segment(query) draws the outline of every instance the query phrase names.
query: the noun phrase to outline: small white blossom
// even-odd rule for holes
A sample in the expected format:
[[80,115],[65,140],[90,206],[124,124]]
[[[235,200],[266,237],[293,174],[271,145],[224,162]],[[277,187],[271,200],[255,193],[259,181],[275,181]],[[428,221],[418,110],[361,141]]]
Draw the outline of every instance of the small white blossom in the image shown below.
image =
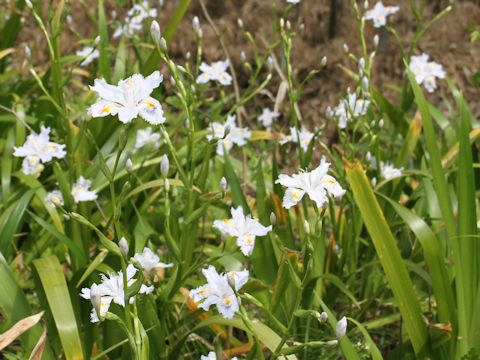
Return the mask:
[[419,56],[412,56],[410,62],[409,66],[411,70],[414,75],[416,80],[419,85],[423,84],[428,92],[431,93],[437,88],[435,79],[436,77],[441,79],[445,78],[446,74],[441,65],[435,62],[428,62],[429,54],[424,53]]
[[212,226],[218,229],[223,233],[227,233],[231,236],[237,237],[237,244],[241,249],[242,253],[246,256],[250,256],[252,253],[254,248],[256,236],[265,236],[268,232],[272,230],[272,226],[264,227],[257,218],[252,218],[251,215],[244,216],[242,207],[238,206],[235,210],[235,208],[231,208],[232,219],[215,220]]
[[41,164],[51,161],[53,157],[60,159],[65,157],[66,153],[64,149],[66,145],[49,141],[50,128],[42,126],[40,134],[33,133],[28,136],[23,146],[19,147],[14,147],[13,155],[19,157],[25,157],[22,163],[22,171],[26,174],[32,174],[44,168]]
[[365,15],[365,20],[373,20],[374,24],[373,23],[374,27],[378,28],[386,25],[386,20],[387,16],[395,13],[399,10],[399,6],[389,6],[385,7],[381,1],[376,3],[373,9],[367,11]]
[[53,190],[55,191],[48,192],[46,197],[45,197],[44,201],[49,202],[50,202],[55,206],[63,206],[64,204],[64,200],[61,191],[57,190]]
[[403,167],[399,169],[395,168],[392,164],[388,163],[385,163],[381,161],[380,163],[381,171],[382,176],[387,180],[397,177],[401,176],[403,169]]
[[83,176],[80,176],[76,183],[74,185],[71,193],[74,199],[75,203],[81,202],[84,201],[92,201],[97,199],[97,196],[96,191],[90,191],[89,189],[91,185],[91,180],[86,179],[85,180]]
[[129,18],[126,18],[124,23],[118,28],[114,31],[113,36],[114,39],[123,35],[127,38],[132,38],[135,33],[141,30],[142,30],[142,24],[133,20]]
[[85,66],[89,64],[100,55],[99,50],[89,46],[87,46],[80,50],[76,51],[76,55],[85,58],[80,64],[81,66]]
[[135,253],[134,257],[141,265],[144,270],[148,273],[150,273],[158,268],[168,268],[173,266],[173,263],[166,264],[161,262],[158,255],[153,252],[149,247],[145,247],[142,253]]
[[258,117],[258,121],[262,123],[264,127],[268,127],[272,125],[273,119],[274,119],[280,116],[280,113],[278,112],[272,112],[269,108],[265,108],[262,110],[262,114]]
[[201,360],[217,360],[216,353],[212,351],[210,351],[207,356],[201,355]]
[[131,19],[131,21],[138,23],[142,23],[143,21],[144,20],[150,17],[154,18],[157,17],[157,9],[155,8],[150,8],[147,0],[143,0],[142,4],[134,4],[132,8],[128,11],[128,15]]
[[159,148],[159,142],[161,135],[158,133],[153,133],[152,128],[148,127],[144,129],[139,129],[137,132],[135,147],[137,149],[139,149],[150,144],[155,150]]
[[236,119],[235,115],[228,115],[226,122],[222,124],[215,122],[211,124],[212,134],[209,134],[205,137],[210,141],[215,138],[216,139],[220,139],[217,146],[217,155],[224,155],[224,150],[227,150],[227,152],[232,148],[234,144],[241,146],[245,145],[248,142],[245,140],[251,137],[251,133],[247,127],[242,128],[237,126],[235,119]]
[[138,116],[143,118],[152,125],[157,125],[165,122],[161,105],[158,101],[150,96],[151,92],[161,84],[163,77],[159,71],[156,71],[145,78],[140,74],[135,74],[124,80],[120,80],[117,86],[107,84],[104,79],[95,79],[94,86],[90,86],[90,89],[98,93],[100,99],[88,109],[90,113],[93,117],[103,117],[109,115],[118,115],[119,120],[124,123],[128,123]]
[[199,68],[202,72],[198,77],[196,82],[199,84],[204,84],[210,81],[217,81],[223,85],[231,85],[232,81],[232,77],[226,71],[230,64],[229,60],[213,62],[210,66],[204,62],[202,62]]
[[340,340],[345,336],[347,329],[347,320],[345,316],[344,316],[337,322],[336,329],[336,334],[338,339]]
[[[99,293],[101,298],[100,309],[101,316],[104,317],[107,312],[112,301],[117,304],[124,307],[125,305],[125,298],[123,282],[123,274],[121,270],[118,274],[109,272],[108,277],[101,273],[102,283],[98,285],[94,284],[93,283],[92,288],[83,288],[81,294],[80,294],[83,298],[92,300],[92,291],[95,285],[95,292]],[[127,284],[128,288],[137,280],[133,278],[137,270],[132,264],[129,264],[126,270]],[[153,291],[153,287],[148,287],[142,284],[139,293],[144,294],[148,294]],[[99,320],[95,307],[91,313],[91,322],[98,322]],[[134,296],[128,300],[132,304],[135,300]]]
[[[314,133],[310,132],[306,128],[302,127],[298,134],[300,138],[300,143],[303,150],[303,151],[307,151],[308,147],[314,136]],[[285,138],[280,140],[279,143],[282,145],[288,142],[298,142],[298,140],[297,131],[295,127],[290,127],[290,135],[286,136]]]
[[288,2],[286,3],[296,4],[300,3],[301,0],[285,0]]
[[[235,293],[229,284],[227,278],[227,274],[218,274],[214,266],[210,265],[207,269],[202,269],[202,271],[207,280],[207,284],[204,285],[190,291],[190,295],[196,304],[204,299],[198,306],[206,311],[208,311],[211,305],[216,305],[219,312],[225,319],[232,319],[234,315],[239,309],[239,304]],[[241,288],[246,281],[244,277],[242,277],[242,283],[237,283],[236,277],[240,280],[240,276],[234,276],[235,280],[235,287],[237,291]],[[247,275],[248,277],[248,271],[244,270]],[[237,275],[244,272],[237,272]]]
[[331,194],[335,197],[341,197],[345,192],[335,178],[326,174],[331,163],[325,162],[323,158],[318,168],[310,172],[302,171],[298,174],[291,176],[281,174],[275,182],[287,187],[283,200],[283,207],[288,209],[297,204],[302,198],[306,192],[314,202],[315,201],[319,208],[323,206],[328,200],[328,194]]
[[357,96],[354,92],[348,95],[347,99],[342,99],[339,104],[335,109],[334,113],[338,118],[338,126],[343,129],[346,127],[348,121],[349,121],[354,117],[365,115],[367,111],[370,104],[370,100],[357,99]]

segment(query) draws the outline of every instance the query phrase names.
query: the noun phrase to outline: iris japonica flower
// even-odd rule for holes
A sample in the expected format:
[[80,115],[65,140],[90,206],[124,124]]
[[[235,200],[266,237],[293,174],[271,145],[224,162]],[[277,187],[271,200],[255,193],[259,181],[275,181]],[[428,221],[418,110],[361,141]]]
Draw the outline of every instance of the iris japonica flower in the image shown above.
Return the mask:
[[336,333],[338,340],[340,340],[345,336],[347,329],[347,320],[345,316],[344,316],[337,322],[336,327]]
[[354,117],[365,115],[367,111],[370,104],[370,100],[357,99],[357,95],[354,93],[352,93],[347,96],[347,99],[342,99],[339,104],[335,109],[334,113],[338,118],[338,126],[343,130],[346,126],[348,121],[349,121]]
[[245,140],[251,137],[251,133],[247,127],[242,128],[237,126],[235,119],[236,119],[235,115],[228,115],[226,122],[222,124],[215,122],[211,124],[212,134],[209,134],[205,137],[210,141],[215,138],[220,139],[217,146],[217,155],[223,155],[225,150],[229,151],[233,146],[235,144],[239,146],[243,146],[248,142]]
[[129,123],[136,117],[140,116],[152,125],[156,125],[166,122],[161,105],[158,101],[150,96],[153,90],[159,86],[163,79],[159,71],[156,71],[145,78],[140,74],[135,74],[128,78],[119,81],[117,86],[108,84],[104,79],[95,79],[94,86],[90,86],[90,89],[98,93],[100,99],[94,104],[90,106],[89,111],[93,117],[103,117],[109,115],[118,115],[119,120],[124,123]]
[[222,85],[231,85],[232,81],[232,77],[226,71],[230,64],[229,60],[213,62],[210,66],[204,62],[202,62],[199,68],[202,72],[198,77],[196,82],[199,84],[204,84],[210,81],[218,81]]
[[149,247],[145,247],[142,253],[135,253],[134,257],[141,265],[144,270],[149,274],[153,271],[158,268],[168,268],[173,266],[173,263],[167,264],[160,262],[159,256],[154,253]]
[[[300,142],[303,151],[307,151],[308,147],[310,143],[314,137],[314,133],[310,132],[306,128],[302,127],[299,132]],[[290,127],[290,135],[289,135],[285,138],[280,140],[279,143],[282,145],[288,142],[298,142],[298,139],[296,127]]]
[[[234,315],[239,309],[238,301],[234,291],[230,285],[226,274],[218,274],[214,266],[210,265],[207,269],[202,269],[202,272],[207,280],[207,284],[204,285],[190,291],[190,295],[196,304],[203,300],[198,306],[207,312],[212,305],[216,305],[219,312],[225,318],[232,319]],[[238,291],[248,279],[248,270],[244,270],[243,272],[236,272],[237,276],[233,276],[235,288]]]
[[287,0],[287,3],[296,4],[300,3],[301,0]]
[[141,30],[142,30],[143,26],[142,26],[141,22],[136,21],[133,19],[127,17],[122,25],[115,30],[113,34],[113,38],[115,38],[119,37],[123,35],[127,38],[132,38],[135,33]]
[[365,20],[373,20],[374,24],[373,23],[374,27],[379,28],[386,25],[386,17],[395,13],[399,10],[399,6],[389,6],[385,7],[381,0],[375,4],[373,9],[367,11],[365,15]]
[[[210,351],[207,356],[201,355],[201,359],[199,360],[217,360],[216,353],[212,351]],[[234,357],[229,360],[238,360],[237,357]]]
[[80,64],[81,66],[85,66],[91,63],[94,59],[98,58],[100,54],[98,49],[93,48],[95,47],[86,46],[81,50],[76,51],[76,55],[85,58]]
[[55,191],[48,192],[46,197],[45,197],[44,201],[49,202],[53,205],[56,206],[63,206],[64,204],[64,200],[61,191],[57,190],[53,190]]
[[[107,312],[112,301],[120,306],[125,307],[125,298],[123,282],[123,274],[121,270],[118,274],[114,273],[109,273],[108,276],[101,274],[102,281],[101,285],[93,284],[91,288],[83,288],[80,295],[86,299],[92,299],[92,291],[94,288],[96,292],[100,294],[101,303],[100,304],[100,316],[104,317]],[[127,286],[130,286],[137,280],[133,278],[137,270],[132,264],[129,264],[126,270]],[[148,287],[142,283],[139,293],[142,294],[150,294],[153,290],[153,286]],[[99,318],[96,309],[94,308],[91,313],[91,322],[98,322]],[[131,305],[135,301],[135,297],[131,297],[129,301]]]
[[91,185],[91,180],[86,179],[82,176],[80,176],[76,183],[74,185],[71,193],[74,199],[75,203],[77,203],[83,201],[92,201],[97,199],[97,196],[96,191],[90,190],[89,189]]
[[441,79],[445,78],[446,73],[443,69],[442,65],[435,62],[428,62],[429,54],[424,53],[419,56],[412,56],[410,62],[409,66],[411,70],[414,75],[416,80],[419,85],[423,84],[428,92],[431,93],[437,88],[435,79],[436,77]]
[[161,135],[158,133],[153,133],[151,127],[148,127],[144,129],[139,129],[137,132],[135,147],[137,149],[139,149],[145,146],[150,145],[156,150],[159,146],[159,142]]
[[32,174],[43,170],[43,166],[42,164],[50,161],[54,158],[60,159],[65,157],[66,153],[64,149],[66,145],[49,141],[50,128],[42,126],[41,131],[38,135],[33,133],[27,136],[27,138],[23,146],[19,147],[14,147],[13,155],[19,157],[25,157],[22,163],[22,171],[26,174]]
[[244,216],[243,209],[240,205],[236,208],[231,208],[232,219],[215,220],[212,226],[218,229],[223,233],[232,236],[237,237],[237,244],[245,256],[250,256],[252,253],[254,248],[256,236],[264,236],[272,230],[272,226],[264,227],[257,218],[252,218],[251,215]]
[[155,8],[150,8],[147,0],[143,0],[142,4],[134,4],[132,8],[128,11],[128,15],[132,21],[140,24],[141,23],[146,19],[150,17],[155,18],[157,17],[157,9]]
[[258,121],[260,121],[263,125],[264,127],[268,127],[272,125],[274,119],[280,116],[280,113],[278,112],[273,112],[268,108],[264,108],[261,115],[258,117]]
[[323,206],[328,200],[328,194],[338,197],[342,196],[345,192],[335,178],[327,174],[330,164],[322,159],[321,164],[314,170],[310,172],[303,171],[301,170],[299,174],[295,174],[292,176],[281,174],[275,182],[287,187],[283,200],[283,207],[288,209],[295,205],[301,200],[306,192],[319,208]]
[[391,163],[388,163],[380,162],[381,173],[383,177],[387,180],[397,177],[401,176],[403,169],[403,167],[399,169],[395,168]]

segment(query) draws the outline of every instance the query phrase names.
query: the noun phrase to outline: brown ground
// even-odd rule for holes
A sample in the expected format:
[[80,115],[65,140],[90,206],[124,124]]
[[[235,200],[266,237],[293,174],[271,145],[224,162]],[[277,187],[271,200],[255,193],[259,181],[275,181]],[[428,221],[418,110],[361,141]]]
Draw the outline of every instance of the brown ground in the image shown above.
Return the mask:
[[[356,71],[356,65],[344,55],[342,44],[346,43],[353,54],[361,55],[361,47],[353,13],[348,0],[302,0],[300,4],[295,6],[288,18],[295,30],[303,23],[306,29],[294,39],[292,65],[302,79],[311,69],[319,67],[321,58],[327,55],[328,63],[324,71],[306,85],[300,103],[302,115],[309,127],[318,126],[323,120],[326,107],[337,105],[339,94],[344,94],[349,86],[356,86],[340,66]],[[450,12],[427,32],[415,49],[415,54],[429,53],[431,59],[442,64],[448,75],[462,90],[476,116],[480,118],[480,90],[471,85],[470,77],[480,70],[480,40],[470,44],[468,26],[480,23],[480,1],[456,1]],[[222,37],[227,47],[238,75],[240,88],[246,85],[247,75],[240,62],[240,52],[245,51],[247,59],[252,59],[252,47],[236,26],[237,18],[242,18],[246,29],[254,35],[261,53],[266,49],[262,39],[271,37],[271,0],[204,0],[217,28],[223,32]],[[206,20],[198,1],[193,0],[169,48],[170,55],[182,63],[187,51],[195,52],[196,44],[191,24],[192,16],[199,15],[204,36],[203,45],[204,59],[209,62],[225,58],[216,36]],[[373,79],[375,86],[392,99],[396,99],[395,93],[387,85],[401,86],[403,74],[399,48],[393,37],[389,36],[386,51],[377,55]],[[400,5],[400,11],[392,17],[392,24],[407,48],[412,40],[416,24],[416,20],[409,8],[407,1],[384,0],[385,4]],[[42,34],[31,20],[31,26],[27,24],[17,43],[27,42],[31,45],[38,64],[47,61],[48,56]],[[92,37],[95,30],[88,16],[86,8],[77,1],[70,0],[75,29],[85,36]],[[425,10],[425,22],[429,21],[449,3],[444,0],[430,0]],[[180,1],[166,0],[158,20],[163,29]],[[260,96],[247,106],[248,115],[258,114],[264,106],[274,106],[267,96]],[[81,47],[73,36],[68,35],[68,30],[62,39],[63,52],[72,53]],[[329,35],[331,1],[336,3],[337,22],[334,36]],[[446,82],[440,80],[440,90],[429,96],[430,101],[439,103],[441,94],[449,94]],[[366,31],[367,44],[371,49],[371,39],[379,31],[367,22]],[[113,1],[107,1],[107,17],[114,7],[122,20],[126,11],[114,6]],[[268,88],[273,95],[277,93],[279,82],[277,78]],[[280,16],[286,4],[286,0],[277,0],[278,7],[277,11]],[[96,1],[85,0],[93,5],[88,11],[94,15]],[[370,1],[371,8],[376,1]],[[422,1],[416,0],[417,5]]]

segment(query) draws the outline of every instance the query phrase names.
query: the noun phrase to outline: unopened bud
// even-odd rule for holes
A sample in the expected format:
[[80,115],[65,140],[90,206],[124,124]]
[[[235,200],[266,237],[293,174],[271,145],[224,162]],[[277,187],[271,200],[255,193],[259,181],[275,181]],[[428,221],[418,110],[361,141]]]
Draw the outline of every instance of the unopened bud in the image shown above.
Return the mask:
[[362,75],[364,71],[365,67],[365,60],[363,57],[359,59],[358,65],[359,73]]
[[96,36],[94,40],[93,45],[94,46],[98,45],[101,39],[100,36]]
[[170,82],[172,86],[176,86],[176,82],[173,76],[170,77]]
[[231,288],[235,289],[235,279],[232,273],[227,273],[227,281]]
[[33,6],[30,0],[25,0],[26,5],[31,8],[33,7]]
[[165,191],[168,192],[170,191],[170,185],[169,180],[167,177],[164,181]]
[[221,241],[224,242],[225,242],[227,238],[227,234],[225,232],[221,232]]
[[345,336],[347,329],[347,320],[345,316],[344,316],[337,322],[336,329],[336,333],[338,340],[340,340]]
[[161,165],[160,168],[162,177],[166,178],[168,176],[169,168],[169,160],[166,154],[164,154],[161,161]]
[[124,236],[122,237],[119,242],[118,244],[120,249],[120,251],[123,257],[126,259],[128,255],[129,249],[128,243]]
[[160,48],[163,52],[166,52],[167,50],[167,43],[165,39],[165,38],[162,37],[160,40],[159,44]]
[[275,225],[277,220],[277,218],[274,212],[271,212],[270,217],[270,223],[273,225]]
[[305,24],[303,23],[302,22],[299,26],[299,32],[303,32],[305,28]]
[[325,112],[325,115],[327,119],[331,119],[332,118],[334,114],[330,106],[328,106]]
[[285,24],[285,20],[282,18],[281,17],[279,24],[281,28],[284,28]]
[[[185,126],[188,131],[190,128],[190,122],[188,118],[186,119],[185,120]],[[194,89],[191,90],[194,91]]]
[[68,14],[65,19],[67,24],[70,25],[72,25],[73,19],[71,15],[72,14]]
[[375,177],[371,179],[371,183],[372,187],[375,187],[377,183],[377,181],[376,177]]
[[270,72],[271,71],[272,71],[274,67],[273,58],[270,56],[269,56],[266,61],[266,65]]
[[188,50],[185,57],[187,61],[190,60],[191,56],[190,50],[189,52]]
[[101,315],[100,311],[101,307],[101,294],[100,289],[98,285],[94,283],[90,289],[90,298],[92,305],[96,312],[99,319],[101,319]]
[[240,55],[240,59],[243,64],[246,60],[246,56],[244,51],[241,51]]
[[310,234],[310,226],[307,220],[304,220],[304,229],[306,234]]
[[155,43],[155,44],[159,45],[161,40],[161,32],[159,23],[155,20],[153,20],[151,24],[150,30],[152,38]]
[[31,51],[28,45],[25,45],[24,49],[25,55],[28,60],[31,60]]
[[128,174],[131,174],[133,169],[133,164],[131,159],[129,158],[126,160],[125,167]]
[[220,181],[220,189],[223,195],[224,194],[225,194],[228,188],[228,183],[226,178],[224,177],[222,177]]
[[242,301],[241,297],[237,296],[237,301],[239,306],[241,306],[242,302]]
[[338,345],[338,340],[334,339],[336,340],[331,340],[327,342],[327,345],[331,346],[335,346]]
[[350,53],[349,52],[349,49],[347,44],[345,42],[343,45],[343,49],[345,53],[346,54]]
[[286,23],[286,27],[287,31],[290,31],[291,29],[291,24],[289,20],[287,20]]
[[163,8],[164,4],[164,0],[158,0],[158,6],[161,8]]
[[326,312],[322,312],[320,315],[320,321],[322,322],[326,322],[328,319],[328,314]]
[[111,12],[111,16],[112,20],[115,20],[117,18],[117,14],[116,10],[112,10]]
[[378,47],[379,42],[379,38],[378,34],[375,34],[374,38],[373,36],[373,45],[375,49]]
[[368,0],[365,0],[364,3],[364,9],[367,9],[369,7],[369,3]]
[[323,56],[321,60],[321,67],[325,67],[327,63],[327,57],[325,56]]
[[244,24],[242,19],[240,18],[237,19],[237,24],[240,29],[243,29],[244,28]]
[[379,123],[379,127],[383,127],[384,125],[384,120],[382,119],[380,119]]
[[192,21],[192,26],[194,31],[198,36],[200,29],[200,27],[199,20],[197,16],[195,16]]
[[367,77],[363,77],[362,80],[362,90],[366,92],[367,92],[369,88],[369,84],[368,79]]

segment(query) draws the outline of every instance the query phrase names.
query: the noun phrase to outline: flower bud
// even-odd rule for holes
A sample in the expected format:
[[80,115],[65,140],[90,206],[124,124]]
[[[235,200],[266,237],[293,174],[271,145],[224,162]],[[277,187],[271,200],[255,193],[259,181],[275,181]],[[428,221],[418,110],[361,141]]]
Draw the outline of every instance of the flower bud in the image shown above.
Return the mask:
[[376,177],[375,177],[371,179],[371,183],[372,187],[375,187],[377,183],[377,181]]
[[327,321],[328,319],[328,314],[326,312],[322,312],[320,315],[320,320],[322,323]]
[[67,24],[70,25],[72,25],[73,19],[71,15],[72,14],[68,14],[65,19]]
[[246,60],[246,56],[244,51],[241,51],[240,55],[240,59],[243,64]]
[[31,8],[33,7],[33,6],[30,0],[25,0],[26,5]]
[[282,18],[280,18],[280,20],[279,24],[281,28],[284,28],[285,24],[285,20]]
[[276,216],[274,212],[271,212],[270,217],[270,223],[273,225],[275,225],[277,220]]
[[163,52],[166,52],[167,50],[167,43],[165,39],[165,38],[162,37],[160,40],[159,44],[160,48]]
[[111,12],[111,16],[112,20],[115,20],[117,18],[117,14],[116,10],[112,10]]
[[235,289],[235,279],[233,275],[234,274],[228,273],[227,274],[227,281],[231,288]]
[[25,45],[24,49],[25,55],[28,60],[31,60],[31,51],[28,45]]
[[321,60],[321,67],[325,67],[327,63],[327,57],[325,56],[323,56]]
[[165,191],[168,192],[170,191],[170,185],[169,180],[167,177],[164,181]]
[[269,56],[266,61],[266,65],[270,72],[271,71],[272,71],[274,67],[273,58],[270,56]]
[[331,340],[327,342],[327,345],[332,346],[338,345],[338,340],[334,339],[336,340]]
[[368,0],[365,0],[364,3],[364,9],[367,9],[369,7],[369,3]]
[[328,106],[325,112],[325,115],[327,119],[331,119],[332,118],[334,114],[330,106]]
[[373,38],[373,45],[375,49],[378,47],[379,41],[379,36],[380,35],[376,34],[375,35]]
[[98,45],[101,39],[100,36],[96,36],[94,40],[93,45],[94,46]]
[[228,183],[225,177],[222,177],[220,181],[220,189],[223,195],[224,194],[225,194],[228,188]]
[[128,255],[129,249],[128,243],[124,236],[122,237],[119,242],[118,244],[120,249],[120,251],[123,257],[126,259]]
[[101,319],[101,315],[100,311],[101,305],[101,296],[100,289],[98,285],[94,283],[90,289],[90,298],[92,305],[96,312],[99,319]]
[[176,82],[173,76],[170,77],[170,82],[172,86],[176,86]]
[[286,27],[287,31],[290,31],[291,29],[291,24],[289,20],[287,20],[286,23]]
[[349,49],[347,44],[345,42],[343,45],[343,49],[345,53],[346,54],[350,53],[349,52]]
[[189,61],[191,57],[191,55],[190,51],[187,51],[186,56],[185,57],[187,61]]
[[379,123],[379,127],[383,127],[384,125],[384,120],[382,119],[380,119]]
[[347,329],[347,320],[345,316],[344,316],[337,322],[336,329],[336,335],[339,340],[340,340],[345,336]]
[[310,234],[310,226],[307,220],[304,220],[304,230],[306,234]]
[[359,59],[358,65],[359,73],[362,75],[364,71],[365,67],[365,60],[363,57]]
[[192,25],[194,32],[198,35],[200,28],[199,20],[197,16],[195,16],[192,21]]
[[203,38],[203,31],[201,28],[199,29],[197,34],[198,38],[201,38],[199,39]]
[[166,178],[168,176],[169,168],[169,160],[166,154],[164,154],[161,161],[161,165],[160,168],[162,177]]
[[299,32],[303,32],[305,28],[305,24],[303,23],[302,22],[299,26]]
[[237,24],[240,29],[243,29],[244,28],[244,24],[242,19],[240,18],[237,19]]
[[131,159],[129,157],[126,161],[125,167],[128,174],[131,174],[133,169],[133,164]]
[[368,79],[367,77],[363,77],[362,80],[362,90],[365,92],[367,92],[369,88],[369,84]]
[[155,20],[153,20],[151,24],[150,30],[152,38],[155,44],[159,45],[161,40],[161,32],[159,23]]
[[164,4],[164,0],[158,0],[158,6],[161,8],[163,8]]
[[[185,126],[188,131],[190,128],[190,122],[188,118],[186,118],[185,121]],[[194,89],[191,90],[194,91]]]

